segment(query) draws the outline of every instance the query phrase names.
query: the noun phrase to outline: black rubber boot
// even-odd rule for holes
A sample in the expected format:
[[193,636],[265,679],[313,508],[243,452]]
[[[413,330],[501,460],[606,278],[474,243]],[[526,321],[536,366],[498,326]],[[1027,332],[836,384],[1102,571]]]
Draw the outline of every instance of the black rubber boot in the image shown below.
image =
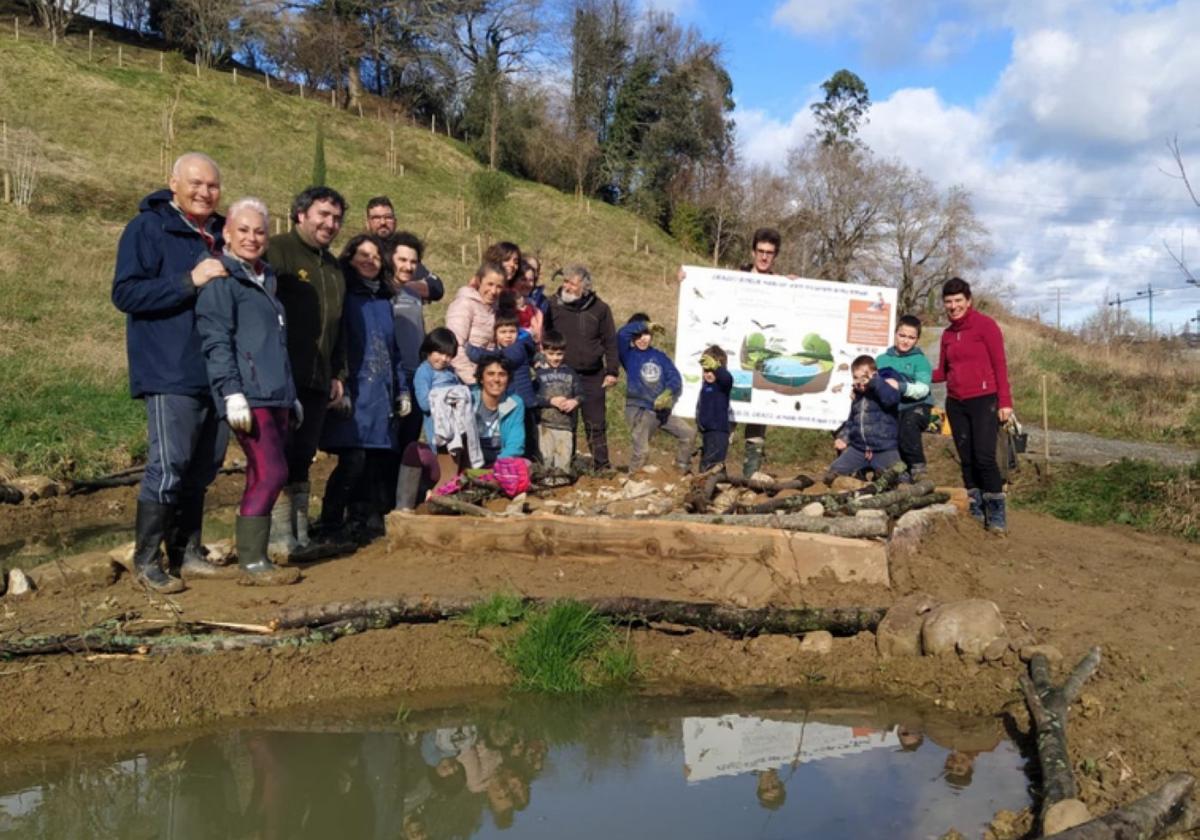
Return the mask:
[[749,478],[760,470],[763,458],[765,441],[761,438],[747,438],[745,441],[743,466],[742,473],[744,478]]
[[985,525],[984,503],[983,492],[977,488],[967,489],[968,503],[968,509],[970,516],[982,525]]
[[422,468],[414,466],[402,465],[399,472],[396,495],[396,510],[412,512],[418,504],[423,500],[420,496],[423,474]]
[[986,527],[988,531],[998,536],[1007,536],[1006,499],[1005,492],[982,494],[982,498],[986,520]]
[[175,512],[174,506],[139,500],[137,504],[136,521],[136,540],[133,560],[136,580],[149,589],[160,594],[171,594],[181,592],[187,587],[179,577],[169,575],[162,569],[162,554],[160,548],[169,531]]
[[271,520],[269,516],[253,517],[237,516],[235,526],[235,536],[241,574],[239,582],[249,585],[261,585],[268,586],[294,584],[300,580],[300,571],[293,567],[280,567],[271,562],[267,556],[267,546],[269,541]]
[[168,566],[171,573],[187,579],[205,578],[209,579],[234,577],[237,573],[231,568],[211,563],[207,557],[207,550],[202,542],[202,527],[204,512],[204,496],[197,499],[186,499],[178,506],[172,527],[168,530],[167,543]]

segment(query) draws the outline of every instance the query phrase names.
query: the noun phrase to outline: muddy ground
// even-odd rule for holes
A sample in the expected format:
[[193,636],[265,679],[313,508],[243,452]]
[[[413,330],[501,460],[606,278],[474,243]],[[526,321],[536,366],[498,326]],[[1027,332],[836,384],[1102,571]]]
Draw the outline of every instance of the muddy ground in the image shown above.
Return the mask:
[[[778,590],[767,599],[775,605],[883,605],[918,589],[945,600],[982,596],[998,603],[1013,635],[1029,635],[1060,648],[1069,668],[1094,644],[1103,648],[1104,662],[1071,711],[1070,744],[1085,800],[1095,814],[1138,797],[1172,772],[1200,767],[1200,667],[1195,630],[1200,591],[1200,546],[1119,527],[1089,528],[1018,510],[1010,514],[1011,537],[994,539],[964,517],[939,525],[916,554],[892,559],[893,588],[824,584]],[[507,686],[514,679],[496,648],[505,630],[472,637],[461,624],[451,622],[374,631],[320,646],[202,655],[102,658],[75,655],[0,661],[0,742],[6,749],[178,728],[295,709],[310,704],[339,705],[412,693],[409,705],[440,702],[475,689]],[[107,588],[0,599],[0,637],[81,629],[128,611],[159,617],[265,623],[287,606],[400,595],[484,595],[503,590],[541,596],[628,596],[728,600],[711,571],[691,563],[624,560],[567,563],[500,557],[441,557],[388,554],[382,541],[351,556],[307,567],[300,586],[259,590],[224,581],[200,582],[171,600],[149,597],[124,579]],[[760,687],[846,689],[917,698],[944,708],[993,716],[1020,739],[1029,724],[1016,682],[1022,667],[1014,656],[986,665],[953,657],[879,660],[870,633],[836,640],[832,656],[803,653],[787,638],[742,640],[701,632],[680,635],[638,629],[632,633],[647,690],[714,689],[732,692]],[[132,520],[134,489],[126,488],[0,510],[0,533],[8,538]],[[230,506],[240,494],[241,477],[222,477],[210,503]],[[955,466],[936,447],[933,476],[952,484]]]

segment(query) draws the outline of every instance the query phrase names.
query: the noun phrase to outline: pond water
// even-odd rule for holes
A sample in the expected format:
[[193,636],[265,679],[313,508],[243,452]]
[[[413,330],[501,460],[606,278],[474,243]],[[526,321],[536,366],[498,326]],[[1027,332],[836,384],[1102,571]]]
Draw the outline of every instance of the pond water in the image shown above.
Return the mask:
[[763,375],[774,378],[802,379],[807,380],[813,378],[821,372],[821,366],[809,363],[790,357],[776,357],[766,361],[763,366]]
[[57,838],[430,838],[792,838],[935,838],[952,826],[976,838],[998,808],[1019,809],[1030,804],[1022,758],[992,720],[948,720],[862,701],[773,697],[756,701],[649,700],[635,698],[553,702],[519,695],[500,704],[417,714],[398,704],[386,713],[168,738],[135,746],[0,757],[0,837]]

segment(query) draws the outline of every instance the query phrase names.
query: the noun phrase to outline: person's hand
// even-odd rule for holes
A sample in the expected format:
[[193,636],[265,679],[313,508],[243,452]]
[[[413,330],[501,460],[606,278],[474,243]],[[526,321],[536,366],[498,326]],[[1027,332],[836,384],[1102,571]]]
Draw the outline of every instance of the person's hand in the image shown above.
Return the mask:
[[252,428],[253,418],[250,406],[244,394],[236,393],[225,397],[226,417],[229,425],[233,430],[249,434]]
[[700,358],[700,365],[703,370],[711,372],[720,368],[720,362],[712,355],[705,353]]
[[686,278],[686,272],[682,266],[680,266],[677,272],[676,278],[677,282],[682,283]]
[[898,391],[902,391],[901,386],[898,380],[892,378],[888,378],[884,380],[889,386]]
[[656,411],[662,411],[670,409],[674,403],[674,392],[670,389],[664,389],[654,401],[653,406]]
[[663,336],[666,331],[665,327],[661,324],[656,322],[650,321],[646,325],[652,335]]
[[191,282],[196,289],[202,288],[217,277],[227,276],[227,270],[220,260],[213,258],[207,258],[200,262],[191,272]]
[[340,416],[347,417],[353,413],[353,404],[348,394],[344,393],[337,399],[331,402],[329,408]]
[[834,439],[834,444],[835,450],[839,452],[844,451],[848,446],[848,442],[840,438]]
[[406,417],[412,412],[412,401],[409,392],[402,391],[396,402],[396,415],[401,418]]
[[330,386],[328,407],[332,408],[339,403],[344,395],[344,384],[337,378],[331,380]]
[[563,398],[563,406],[559,409],[565,413],[569,413],[575,410],[579,404],[579,400],[572,398]]
[[1013,409],[1010,407],[1001,407],[998,412],[998,418],[1001,424],[1006,423],[1013,416]]
[[304,419],[304,412],[302,402],[298,399],[293,402],[292,410],[291,427],[294,431],[302,426]]
[[618,381],[618,377],[611,375],[606,375],[603,380],[602,385],[603,388],[606,389],[610,388],[616,385]]

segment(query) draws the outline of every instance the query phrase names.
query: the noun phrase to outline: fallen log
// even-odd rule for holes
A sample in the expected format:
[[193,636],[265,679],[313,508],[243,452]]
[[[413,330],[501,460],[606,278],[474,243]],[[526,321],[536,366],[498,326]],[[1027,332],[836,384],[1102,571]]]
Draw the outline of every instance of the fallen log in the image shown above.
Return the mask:
[[882,509],[890,519],[896,519],[908,511],[946,503],[951,499],[950,494],[943,492],[932,492],[924,495],[904,497]]
[[89,631],[85,633],[0,640],[0,656],[15,657],[62,654],[162,654],[175,652],[194,653],[221,652],[299,643],[304,640],[303,635],[263,635],[244,633],[228,635],[166,635],[155,637],[114,633],[107,631]]
[[1188,832],[1200,823],[1200,815],[1192,801],[1196,780],[1188,773],[1176,773],[1155,791],[1140,799],[1105,815],[1049,836],[1058,840],[1153,840],[1172,834]]
[[426,500],[426,505],[433,514],[452,514],[479,517],[489,517],[494,516],[492,512],[481,506],[457,499],[451,496],[432,494]]
[[876,509],[882,510],[904,499],[927,495],[935,491],[935,484],[929,480],[923,480],[918,482],[899,486],[890,490],[847,501],[844,506],[848,513],[854,513],[859,510]]
[[[114,473],[100,478],[73,481],[66,495],[70,496],[79,495],[116,487],[137,485],[142,479],[144,474],[144,467],[136,467]],[[244,472],[245,466],[221,467],[218,474],[231,474]]]
[[[794,634],[822,630],[844,636],[875,629],[887,610],[881,607],[821,608],[780,609],[776,608],[744,609],[707,602],[690,602],[633,598],[591,598],[579,600],[600,614],[620,623],[666,622],[739,635],[766,633]],[[359,628],[382,628],[397,624],[443,620],[463,614],[483,599],[399,599],[354,601],[284,609],[269,625],[278,629],[315,628],[353,620]],[[549,603],[554,599],[523,598],[526,607],[538,607]]]
[[710,504],[716,493],[718,484],[729,480],[722,464],[712,468],[694,481],[684,501],[685,510],[696,513],[702,513],[708,510]]
[[811,477],[800,475],[791,480],[779,481],[766,481],[738,476],[723,477],[722,482],[734,486],[772,495],[781,491],[790,489],[803,490],[813,486],[815,482]]
[[774,514],[670,514],[661,518],[671,521],[690,522],[723,525],[774,528],[811,533],[821,533],[850,538],[878,538],[888,536],[889,525],[885,517],[872,518],[811,516],[799,513]]

